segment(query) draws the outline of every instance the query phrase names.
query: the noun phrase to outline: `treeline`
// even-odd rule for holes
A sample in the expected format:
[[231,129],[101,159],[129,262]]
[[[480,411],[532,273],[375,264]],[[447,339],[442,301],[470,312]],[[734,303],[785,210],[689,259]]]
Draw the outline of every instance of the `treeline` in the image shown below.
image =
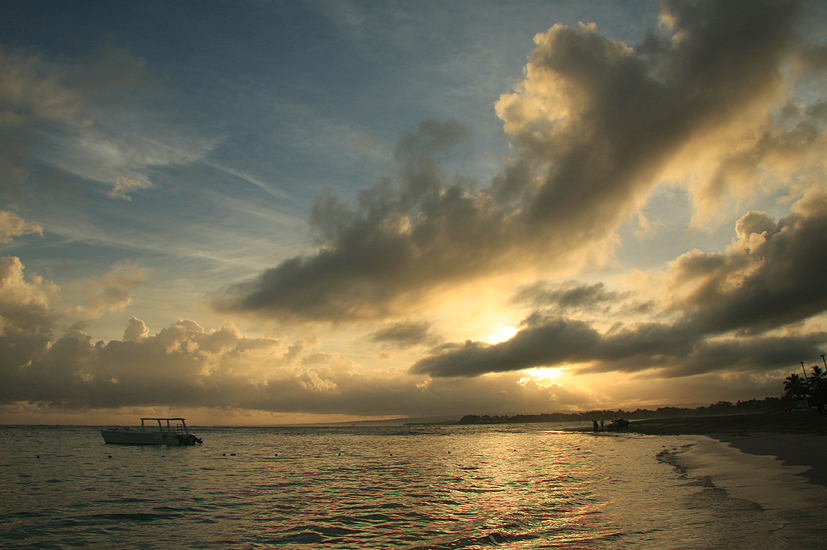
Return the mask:
[[782,410],[784,403],[782,399],[774,397],[768,397],[760,400],[756,399],[734,403],[722,401],[703,407],[691,408],[669,407],[659,407],[655,409],[637,409],[633,411],[615,410],[597,410],[573,413],[549,413],[533,415],[521,414],[512,416],[504,415],[467,415],[458,421],[459,424],[501,424],[555,422],[572,422],[600,420],[611,420],[615,418],[638,419],[745,414],[761,413]]

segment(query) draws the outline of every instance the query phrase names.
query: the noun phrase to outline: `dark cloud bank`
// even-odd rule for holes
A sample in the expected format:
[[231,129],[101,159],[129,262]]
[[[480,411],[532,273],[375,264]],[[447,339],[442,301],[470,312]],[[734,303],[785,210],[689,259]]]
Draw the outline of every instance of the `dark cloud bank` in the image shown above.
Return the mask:
[[[523,84],[496,105],[506,131],[521,152],[484,190],[442,170],[434,158],[466,137],[457,123],[424,122],[417,133],[403,138],[396,155],[401,167],[397,186],[388,180],[362,192],[355,203],[346,203],[332,191],[316,199],[310,221],[322,244],[316,254],[287,260],[251,281],[231,288],[219,306],[282,320],[346,321],[386,319],[412,312],[419,301],[440,290],[532,264],[576,263],[604,249],[611,234],[634,214],[665,175],[696,170],[706,174],[689,189],[697,211],[712,207],[723,197],[755,187],[770,163],[796,162],[822,149],[823,102],[802,110],[785,103],[786,68],[799,61],[802,68],[823,70],[823,44],[806,45],[797,31],[810,5],[794,1],[662,1],[665,25],[651,31],[635,49],[606,39],[593,26],[555,27],[537,38]],[[763,370],[789,365],[791,358],[816,356],[826,341],[823,331],[801,328],[802,322],[825,311],[825,238],[827,226],[823,181],[818,181],[790,215],[776,222],[760,212],[749,212],[737,225],[739,245],[721,254],[687,253],[671,265],[672,284],[684,293],[682,301],[662,301],[673,318],[600,333],[591,323],[567,317],[539,305],[610,302],[627,298],[600,286],[559,288],[551,293],[524,288],[523,301],[535,293],[538,309],[513,339],[493,346],[478,341],[439,346],[410,370],[438,377],[467,376],[576,362],[589,371],[629,371],[658,367],[673,377],[726,369]]]
[[[285,320],[338,321],[384,318],[406,312],[422,297],[449,286],[534,263],[567,263],[604,246],[608,236],[638,210],[664,170],[680,160],[680,156],[706,136],[749,129],[757,108],[771,109],[783,86],[782,65],[799,47],[793,27],[802,11],[796,2],[726,2],[667,2],[664,9],[675,18],[674,30],[652,32],[637,50],[604,38],[594,27],[555,27],[537,39],[538,45],[530,58],[526,80],[515,93],[501,97],[497,107],[507,132],[522,151],[486,190],[477,191],[468,181],[445,173],[433,157],[466,138],[458,123],[424,122],[417,133],[403,138],[396,154],[401,166],[398,186],[387,180],[361,192],[355,204],[344,202],[332,190],[317,198],[309,220],[321,243],[317,254],[287,260],[251,281],[231,288],[219,306]],[[715,178],[713,194],[726,190],[727,179],[724,173]],[[718,158],[719,174],[726,171],[723,160]]]
[[[793,213],[776,223],[761,213],[750,212],[738,222],[739,238],[726,253],[687,253],[671,265],[669,292],[673,298],[669,308],[681,313],[674,323],[645,323],[630,329],[618,328],[602,334],[586,322],[548,313],[550,308],[538,309],[511,340],[496,345],[474,342],[447,345],[433,350],[431,355],[415,364],[411,371],[436,376],[469,376],[569,363],[592,364],[583,371],[631,371],[659,367],[668,376],[685,376],[719,370],[763,371],[787,367],[798,358],[819,357],[827,340],[827,334],[818,330],[800,330],[798,324],[827,310],[827,195],[821,191],[811,193],[797,204]],[[579,306],[587,299],[600,304],[605,295],[601,288],[583,287],[532,294],[540,305],[569,303],[575,295]]]

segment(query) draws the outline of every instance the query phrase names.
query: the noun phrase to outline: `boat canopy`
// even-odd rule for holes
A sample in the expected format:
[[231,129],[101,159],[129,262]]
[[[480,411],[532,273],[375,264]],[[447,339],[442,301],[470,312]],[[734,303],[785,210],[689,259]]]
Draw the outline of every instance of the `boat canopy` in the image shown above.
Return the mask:
[[[143,430],[146,426],[145,421],[157,421],[159,429],[163,432],[172,432],[173,430],[179,432],[188,433],[184,418],[163,418],[147,417],[145,418],[141,418],[141,426]],[[174,421],[178,421],[181,423],[175,426],[170,423]]]

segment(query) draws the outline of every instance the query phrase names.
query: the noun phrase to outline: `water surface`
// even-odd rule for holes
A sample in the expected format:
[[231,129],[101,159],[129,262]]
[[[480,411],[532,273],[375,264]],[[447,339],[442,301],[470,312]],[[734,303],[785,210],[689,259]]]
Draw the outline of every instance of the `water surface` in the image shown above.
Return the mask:
[[[324,428],[193,428],[205,445],[193,447],[136,447],[105,445],[95,427],[0,427],[0,538],[3,548],[351,548],[553,548],[578,549],[818,548],[824,531],[795,531],[785,527],[792,519],[768,513],[757,502],[733,497],[707,477],[695,477],[680,464],[681,457],[699,438],[577,433],[562,433],[552,424],[475,427],[459,426]],[[812,504],[824,510],[825,501]]]

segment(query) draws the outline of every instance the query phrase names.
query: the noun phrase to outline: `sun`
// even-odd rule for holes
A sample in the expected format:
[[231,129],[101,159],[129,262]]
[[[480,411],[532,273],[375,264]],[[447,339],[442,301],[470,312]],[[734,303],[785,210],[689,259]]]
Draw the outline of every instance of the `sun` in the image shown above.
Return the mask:
[[518,329],[509,325],[499,324],[492,328],[492,329],[482,340],[490,344],[495,344],[509,340],[518,332]]
[[523,372],[528,376],[522,380],[532,380],[542,385],[547,385],[555,383],[559,379],[562,374],[562,369],[558,368],[539,367],[537,368],[528,369]]

